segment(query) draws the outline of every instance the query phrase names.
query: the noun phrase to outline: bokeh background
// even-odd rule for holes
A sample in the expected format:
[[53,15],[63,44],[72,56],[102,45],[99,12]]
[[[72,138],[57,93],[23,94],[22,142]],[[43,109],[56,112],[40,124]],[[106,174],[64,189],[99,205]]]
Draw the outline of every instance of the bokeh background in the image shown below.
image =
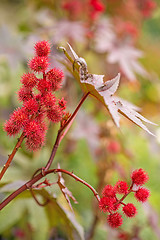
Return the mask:
[[[141,114],[159,125],[150,129],[157,137],[151,136],[129,121],[122,117],[120,130],[116,128],[107,110],[95,98],[88,98],[79,112],[72,127],[61,144],[55,159],[54,168],[59,162],[61,167],[73,172],[97,189],[100,195],[103,187],[107,184],[114,184],[120,179],[130,182],[130,173],[137,168],[143,168],[148,172],[150,179],[146,186],[150,189],[151,195],[148,202],[143,204],[137,203],[131,195],[125,200],[135,203],[138,210],[137,216],[133,219],[124,218],[124,224],[117,231],[108,227],[106,221],[106,215],[100,212],[92,192],[83,185],[67,176],[63,176],[67,186],[78,202],[76,205],[71,199],[74,215],[56,184],[46,188],[46,192],[52,195],[54,199],[52,207],[41,207],[36,204],[29,191],[23,193],[2,210],[0,214],[0,239],[32,240],[64,239],[125,240],[141,240],[160,239],[160,187],[160,129],[159,124],[160,114],[159,106],[160,102],[160,6],[159,0],[63,0],[0,0],[0,163],[3,167],[17,140],[16,138],[9,138],[3,130],[3,125],[13,110],[21,105],[18,101],[16,93],[20,86],[20,78],[23,73],[28,71],[27,62],[33,55],[33,47],[36,41],[47,40],[52,44],[51,66],[63,69],[65,76],[62,89],[58,94],[67,100],[67,110],[72,112],[78,103],[83,93],[73,76],[65,67],[65,55],[57,49],[58,45],[66,47],[68,41],[79,55],[87,60],[89,72],[97,74],[105,74],[105,80],[111,79],[121,72],[121,80],[117,95],[133,103],[141,108]],[[27,151],[24,145],[17,153],[12,164],[5,175],[0,185],[0,199],[3,200],[6,196],[32,177],[35,170],[45,165],[49,157],[58,129],[58,125],[50,125],[47,136],[46,145],[39,151],[33,153]],[[56,182],[57,176],[48,176],[51,182]]]

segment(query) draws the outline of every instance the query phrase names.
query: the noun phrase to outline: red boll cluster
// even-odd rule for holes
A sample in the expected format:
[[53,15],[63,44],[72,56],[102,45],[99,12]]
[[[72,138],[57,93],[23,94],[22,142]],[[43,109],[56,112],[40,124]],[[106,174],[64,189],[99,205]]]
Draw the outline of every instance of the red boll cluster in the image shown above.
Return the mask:
[[[137,210],[134,204],[130,203],[125,204],[123,201],[127,196],[129,193],[133,192],[136,199],[141,202],[145,202],[148,198],[150,194],[149,190],[141,186],[145,184],[148,180],[149,179],[148,175],[144,170],[140,168],[132,172],[131,176],[132,182],[130,186],[124,181],[118,181],[115,185],[115,186],[110,185],[106,185],[103,190],[102,193],[102,197],[99,202],[99,208],[104,212],[108,212],[109,214],[107,218],[107,221],[111,228],[116,228],[122,225],[123,221],[122,215],[117,211],[122,207],[123,214],[128,217],[131,218],[135,216],[137,212]],[[122,194],[121,198],[118,198],[117,194]],[[137,190],[134,190],[135,184]]]
[[146,18],[151,16],[153,12],[154,9],[155,11],[156,6],[156,2],[152,0],[141,0],[143,1],[136,0],[136,3],[138,8],[144,17],[146,17]]
[[101,13],[103,13],[105,10],[105,6],[101,0],[90,0],[89,3],[91,9],[90,12],[90,18],[93,20],[97,19]]
[[[4,129],[8,135],[13,136],[17,134],[22,130],[25,135],[26,141],[26,145],[29,150],[36,150],[43,146],[47,129],[47,124],[46,119],[55,123],[61,122],[63,117],[65,114],[66,102],[63,98],[61,99],[56,99],[55,95],[55,91],[61,88],[62,81],[64,76],[62,71],[60,69],[54,68],[47,71],[49,65],[49,61],[48,57],[50,52],[50,44],[46,41],[41,41],[36,43],[34,47],[35,51],[35,56],[29,61],[28,65],[31,71],[22,75],[21,80],[22,86],[18,92],[18,98],[23,104],[22,108],[17,108],[11,115],[9,119],[5,124]],[[42,77],[37,77],[36,73],[41,73]]]
[[62,4],[62,8],[66,10],[72,18],[72,19],[76,19],[84,16],[84,10],[85,8],[85,13],[87,18],[92,21],[92,20],[96,20],[105,10],[105,5],[102,0],[87,0],[83,1],[79,0],[67,0]]

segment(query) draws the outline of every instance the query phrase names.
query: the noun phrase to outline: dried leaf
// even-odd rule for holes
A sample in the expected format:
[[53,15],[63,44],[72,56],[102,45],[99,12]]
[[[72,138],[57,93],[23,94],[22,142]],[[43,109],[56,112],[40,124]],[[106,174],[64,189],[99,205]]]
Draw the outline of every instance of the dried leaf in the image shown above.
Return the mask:
[[[73,209],[69,198],[71,198],[74,202],[75,203],[77,204],[78,203],[72,194],[65,185],[65,181],[63,177],[62,178],[62,173],[60,172],[58,172],[58,179],[57,183],[59,186],[59,187],[68,203],[72,211],[73,211]],[[60,168],[60,166],[58,163],[58,168]]]
[[[89,84],[93,86],[96,91],[96,95],[93,91],[92,94],[101,101],[101,97],[103,97],[103,100],[111,115],[117,127],[120,127],[120,117],[119,113],[120,113],[147,132],[152,135],[154,135],[154,134],[150,132],[148,128],[144,125],[142,121],[143,121],[150,124],[157,125],[152,122],[148,120],[136,111],[139,111],[139,108],[129,102],[117,97],[113,96],[113,95],[116,91],[119,85],[120,78],[120,74],[118,72],[118,75],[114,78],[108,81],[104,82],[103,83],[103,79],[104,75],[89,74],[87,69],[87,65],[86,61],[82,58],[78,57],[78,56],[69,44],[68,45],[73,55],[76,61],[76,62],[80,64],[79,71],[80,79],[81,83]],[[140,53],[131,49],[133,51],[131,51],[134,57],[137,57]]]

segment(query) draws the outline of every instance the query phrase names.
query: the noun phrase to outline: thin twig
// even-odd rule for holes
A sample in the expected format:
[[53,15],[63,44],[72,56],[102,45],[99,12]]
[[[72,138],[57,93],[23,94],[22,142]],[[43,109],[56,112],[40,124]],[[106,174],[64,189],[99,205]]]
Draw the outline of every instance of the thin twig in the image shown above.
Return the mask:
[[96,190],[89,184],[85,181],[74,174],[73,173],[63,169],[51,169],[53,170],[48,170],[47,173],[48,174],[52,172],[56,173],[57,172],[62,172],[66,174],[71,176],[72,177],[77,181],[80,182],[85,185],[91,190],[98,201],[100,200],[100,198]]
[[3,167],[0,173],[0,181],[7,170],[11,163],[16,153],[20,147],[25,137],[25,136],[24,132],[23,132],[18,140],[18,141],[13,150],[11,154],[10,154],[6,163]]
[[49,199],[47,199],[44,203],[40,203],[36,196],[35,195],[32,187],[31,186],[30,191],[32,195],[32,196],[38,205],[43,207],[44,206],[48,204],[49,203]]
[[[75,110],[71,116],[63,126],[59,129],[56,140],[54,145],[49,159],[44,169],[44,171],[47,171],[50,167],[53,161],[59,145],[62,140],[68,131],[70,127],[70,123],[74,119],[78,112],[78,111],[85,100],[90,93],[91,92],[88,92],[84,94],[78,105]],[[66,128],[67,128],[67,131],[66,130],[63,134],[63,130]],[[67,126],[68,126],[69,126],[68,129]]]

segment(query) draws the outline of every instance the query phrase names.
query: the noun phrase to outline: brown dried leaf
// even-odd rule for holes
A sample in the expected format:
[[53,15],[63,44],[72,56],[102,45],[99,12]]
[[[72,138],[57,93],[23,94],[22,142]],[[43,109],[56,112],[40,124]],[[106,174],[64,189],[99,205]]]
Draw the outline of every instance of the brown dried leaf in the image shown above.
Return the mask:
[[[140,110],[134,105],[120,98],[113,96],[113,95],[116,91],[119,85],[120,78],[120,74],[118,72],[118,75],[114,78],[108,81],[104,82],[103,83],[103,79],[104,75],[89,74],[87,69],[87,65],[85,60],[82,58],[78,57],[78,56],[69,44],[68,45],[74,57],[80,64],[79,72],[80,78],[81,83],[88,84],[92,85],[96,91],[92,91],[92,95],[94,95],[98,100],[102,102],[102,98],[103,98],[103,102],[109,111],[117,127],[120,127],[120,123],[119,125],[120,119],[120,113],[147,132],[152,135],[155,135],[143,124],[142,120],[143,121],[150,124],[157,125],[152,122],[148,120],[136,111]],[[82,72],[84,76],[81,76]]]
[[[71,190],[70,192],[69,190],[65,185],[65,181],[63,177],[62,178],[62,173],[60,172],[58,172],[58,179],[57,183],[64,196],[70,207],[73,212],[72,204],[71,206],[70,197],[74,202],[76,204],[78,203],[72,194]],[[58,163],[58,167],[60,170],[60,166]]]

